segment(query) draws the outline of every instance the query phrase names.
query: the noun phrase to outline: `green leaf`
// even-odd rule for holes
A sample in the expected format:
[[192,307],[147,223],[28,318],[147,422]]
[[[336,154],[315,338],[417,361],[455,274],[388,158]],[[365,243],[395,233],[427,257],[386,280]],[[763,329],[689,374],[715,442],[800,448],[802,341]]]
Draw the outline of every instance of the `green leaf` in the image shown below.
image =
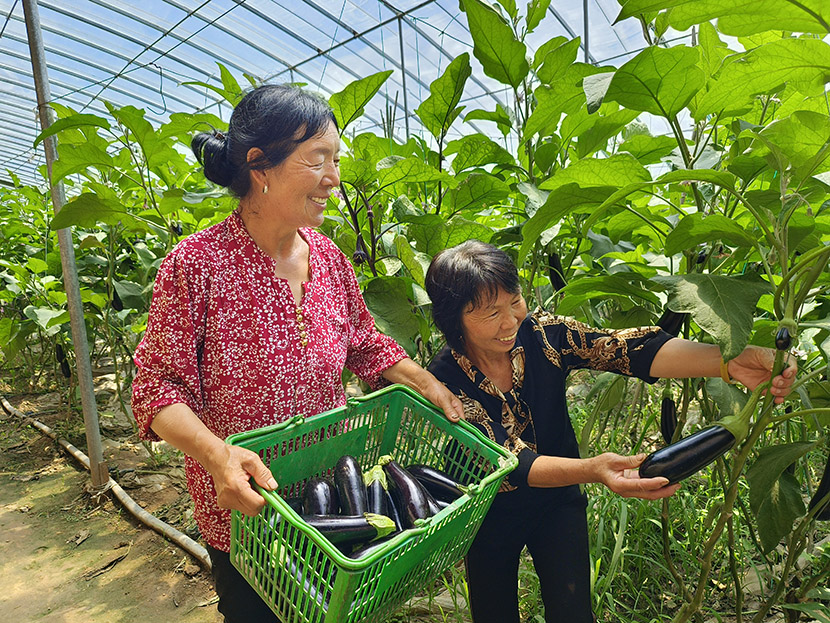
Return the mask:
[[787,603],[781,604],[782,607],[790,610],[794,610],[805,613],[808,619],[816,621],[818,623],[830,623],[830,612],[827,607],[827,606],[819,602],[808,602],[804,603],[792,604]]
[[422,286],[424,285],[425,269],[416,256],[416,253],[407,238],[401,235],[396,235],[394,242],[397,256],[408,270],[414,281]]
[[825,0],[799,0],[795,2],[775,0],[754,0],[750,2],[743,2],[716,0],[687,0],[683,5],[676,8],[671,12],[670,21],[673,27],[683,32],[693,25],[717,19],[719,32],[731,36],[744,36],[767,31],[785,31],[811,33],[825,35],[830,33],[830,7]]
[[75,144],[62,143],[58,145],[58,151],[59,157],[53,166],[51,182],[55,184],[69,175],[85,172],[88,168],[93,167],[103,172],[114,166],[113,158],[102,148],[90,142]]
[[573,211],[578,209],[587,210],[604,202],[617,188],[604,186],[583,188],[573,182],[558,187],[548,195],[547,201],[538,210],[522,227],[523,240],[518,257],[518,264],[521,265],[543,232]]
[[513,125],[511,117],[501,104],[498,104],[495,111],[487,111],[480,109],[473,110],[464,117],[465,122],[471,122],[477,120],[484,120],[494,122],[502,134],[506,136],[511,132]]
[[608,158],[602,159],[589,158],[575,161],[567,167],[541,183],[540,188],[547,190],[555,189],[566,184],[576,183],[583,188],[601,186],[614,186],[621,187],[631,182],[644,181],[650,181],[650,176],[647,170],[633,157],[626,153],[614,155]]
[[444,152],[445,156],[456,154],[452,162],[452,167],[455,172],[459,173],[469,168],[478,167],[490,164],[514,164],[516,159],[503,147],[488,137],[481,134],[469,134],[461,138],[448,143]]
[[655,137],[641,134],[637,134],[627,139],[620,145],[619,150],[630,153],[643,165],[654,164],[663,160],[664,157],[669,155],[677,145],[676,139],[668,136],[659,136]]
[[141,310],[146,308],[148,302],[143,288],[140,284],[126,280],[113,280],[113,285],[115,290],[118,294],[123,304],[124,308],[136,309]]
[[822,41],[811,39],[783,39],[759,47],[741,56],[733,62],[726,64],[707,92],[702,95],[694,112],[697,120],[711,114],[731,115],[747,109],[751,99],[755,95],[773,92],[788,84],[806,95],[813,95],[823,90],[824,85],[830,78],[830,45]]
[[527,5],[526,16],[526,31],[528,35],[536,28],[545,16],[552,0],[530,0]]
[[683,169],[681,170],[671,171],[659,177],[654,183],[660,184],[680,182],[708,182],[726,188],[734,188],[737,180],[735,176],[730,173],[721,171],[716,171],[708,169]]
[[790,117],[772,122],[759,133],[770,144],[774,145],[787,160],[794,173],[795,181],[799,181],[806,176],[827,170],[826,163],[830,154],[830,120],[827,115],[808,111],[796,111]]
[[[551,84],[556,82],[559,78],[563,76],[568,67],[575,62],[578,54],[580,43],[580,38],[568,40],[563,37],[552,40],[554,41],[563,40],[560,45],[544,50],[544,57],[540,59],[542,64],[536,71],[537,76],[542,83]],[[542,48],[537,53],[537,59],[540,55]]]
[[341,91],[332,95],[329,100],[342,136],[348,125],[363,115],[365,107],[392,74],[394,70],[386,70],[354,81],[349,84]]
[[723,418],[728,416],[737,415],[747,402],[748,398],[746,393],[733,385],[726,383],[721,378],[708,378],[705,384],[707,392],[714,401],[718,409],[718,419]]
[[77,226],[85,228],[93,228],[100,224],[116,225],[120,223],[129,228],[139,230],[146,230],[144,224],[125,210],[122,204],[112,200],[102,198],[96,193],[83,193],[66,203],[56,215],[50,224],[50,229],[57,230],[72,226]]
[[90,114],[73,114],[73,115],[59,119],[38,135],[33,143],[33,147],[37,147],[45,138],[52,136],[63,130],[84,127],[97,127],[109,130],[110,126],[109,122],[104,118]]
[[411,280],[399,277],[377,277],[366,282],[363,289],[363,297],[379,331],[393,338],[406,349],[410,356],[414,356],[415,348],[413,337],[419,332],[419,320],[411,302],[412,292]]
[[580,133],[577,140],[577,157],[584,158],[601,149],[605,149],[609,139],[620,133],[626,125],[639,116],[638,112],[625,109],[621,109],[598,117],[592,127]]
[[431,257],[444,249],[470,239],[476,239],[488,243],[493,234],[493,230],[484,225],[458,217],[446,221],[439,215],[432,214],[423,216],[407,218],[409,239],[414,242],[417,249]]
[[654,277],[653,281],[669,289],[668,307],[674,311],[690,313],[696,324],[712,336],[720,347],[723,358],[728,361],[741,353],[748,342],[753,323],[754,313],[758,300],[762,295],[771,291],[770,285],[765,282],[751,281],[735,277],[705,274],[689,274]]
[[537,104],[527,121],[523,130],[523,139],[528,140],[538,133],[543,137],[552,135],[556,132],[561,115],[575,113],[585,104],[585,96],[582,86],[583,80],[588,76],[608,71],[607,69],[581,63],[577,63],[568,67],[564,75],[553,85],[541,85],[535,89],[534,94]]
[[572,281],[560,291],[565,296],[557,307],[557,314],[569,315],[579,308],[582,304],[591,300],[608,300],[629,301],[636,299],[647,301],[653,305],[659,305],[659,298],[650,290],[643,285],[649,281],[636,272],[621,272],[612,274],[593,277],[584,277]]
[[481,0],[461,0],[461,5],[467,16],[468,26],[474,44],[473,53],[480,62],[486,75],[504,84],[517,88],[528,74],[529,66],[526,56],[527,52],[525,44],[516,39],[509,24],[492,7]]
[[698,64],[700,53],[697,49],[683,46],[664,48],[655,46],[647,48],[617,70],[614,74],[605,96],[605,100],[614,100],[627,108],[647,112],[671,119],[685,107],[696,93],[702,88],[706,78]]
[[467,80],[471,74],[471,69],[469,61],[469,54],[463,53],[450,63],[442,76],[431,83],[430,88],[430,95],[416,108],[416,112],[424,125],[437,140],[441,140],[464,107],[458,107]]
[[786,468],[817,446],[815,442],[797,442],[762,448],[759,452],[758,458],[747,471],[747,477],[750,487],[749,503],[758,523],[759,533],[765,552],[769,552],[779,543],[780,539],[791,531],[794,520],[805,513],[805,508],[800,491],[800,487],[794,476],[787,472]]
[[36,307],[29,305],[23,311],[24,315],[35,323],[50,335],[54,334],[59,330],[59,326],[55,327],[64,322],[70,322],[67,310],[58,310],[45,307]]
[[683,217],[666,238],[664,253],[668,256],[676,254],[700,244],[720,240],[733,246],[753,248],[757,240],[738,225],[734,220],[720,214],[712,214],[705,216],[701,213],[693,213]]
[[446,193],[442,203],[442,211],[453,214],[460,211],[470,209],[480,210],[500,202],[508,196],[511,190],[509,185],[494,175],[474,172],[469,175],[455,188]]
[[622,20],[642,14],[655,12],[681,5],[687,2],[698,0],[619,0],[622,7],[614,22],[616,24]]
[[442,182],[451,187],[456,185],[456,180],[446,172],[440,171],[417,157],[399,158],[390,157],[380,161],[377,166],[377,184],[381,188],[401,182],[412,183],[435,182]]
[[583,81],[583,88],[586,98],[587,109],[589,113],[594,113],[598,111],[607,93],[615,74],[614,72],[606,72],[587,76]]
[[226,93],[227,93],[231,96],[227,99],[231,105],[235,107],[243,97],[244,93],[238,82],[227,68],[226,66],[221,63],[217,62],[220,70],[220,78]]

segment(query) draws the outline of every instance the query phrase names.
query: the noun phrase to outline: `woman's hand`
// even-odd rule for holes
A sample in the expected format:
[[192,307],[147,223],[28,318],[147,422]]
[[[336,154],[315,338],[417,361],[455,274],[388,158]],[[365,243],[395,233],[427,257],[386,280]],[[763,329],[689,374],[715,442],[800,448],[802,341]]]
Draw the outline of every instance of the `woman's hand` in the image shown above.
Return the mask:
[[453,394],[436,377],[408,357],[399,361],[384,371],[383,376],[390,382],[403,384],[415,390],[428,400],[443,410],[447,419],[453,422],[457,422],[464,417],[463,405],[458,397]]
[[[750,390],[754,390],[760,384],[769,381],[776,353],[774,349],[748,345],[741,354],[727,363],[728,374]],[[787,365],[781,374],[772,379],[771,393],[775,396],[774,402],[781,404],[790,392],[797,373],[797,360],[787,352],[785,356]]]
[[226,443],[208,458],[205,467],[212,476],[217,496],[217,503],[220,508],[237,510],[249,516],[257,515],[265,505],[265,499],[253,489],[249,481],[252,477],[262,488],[269,490],[276,489],[277,483],[270,471],[262,462],[259,456],[252,451]]
[[640,478],[636,469],[646,457],[645,453],[631,456],[624,456],[609,452],[591,458],[597,473],[597,480],[614,492],[624,497],[633,497],[651,500],[664,498],[673,495],[680,487],[679,483],[669,486],[669,480],[663,477],[649,478]]

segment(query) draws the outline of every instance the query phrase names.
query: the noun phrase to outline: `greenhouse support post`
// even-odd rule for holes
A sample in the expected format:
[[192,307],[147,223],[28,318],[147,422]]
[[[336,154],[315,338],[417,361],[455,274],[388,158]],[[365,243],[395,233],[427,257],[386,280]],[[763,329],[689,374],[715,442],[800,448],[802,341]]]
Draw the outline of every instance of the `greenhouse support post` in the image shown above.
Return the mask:
[[[105,489],[109,481],[109,475],[103,456],[88,344],[71,232],[67,227],[57,231],[67,304],[69,311],[73,345],[76,358],[76,370],[81,396],[93,490],[100,491]],[[23,0],[23,5],[38,105],[38,114],[43,131],[51,125],[53,113],[48,104],[51,98],[38,9],[36,0]],[[58,213],[65,202],[63,183],[51,184],[53,164],[57,158],[56,139],[53,135],[43,141],[54,213]]]

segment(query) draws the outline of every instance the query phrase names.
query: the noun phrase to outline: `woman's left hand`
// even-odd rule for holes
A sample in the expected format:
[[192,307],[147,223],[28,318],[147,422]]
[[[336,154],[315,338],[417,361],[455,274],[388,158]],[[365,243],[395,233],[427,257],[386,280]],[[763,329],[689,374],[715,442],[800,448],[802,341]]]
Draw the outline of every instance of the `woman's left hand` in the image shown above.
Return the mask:
[[460,399],[447,389],[436,377],[409,358],[404,358],[385,370],[382,375],[390,382],[403,384],[415,390],[428,400],[443,410],[448,420],[456,422],[464,418],[464,409]]
[[[748,345],[738,356],[728,362],[727,367],[729,375],[750,390],[754,390],[760,384],[769,381],[776,353],[774,349]],[[787,352],[785,356],[786,366],[781,374],[772,379],[771,388],[775,403],[782,403],[784,399],[790,392],[797,373],[797,360]]]

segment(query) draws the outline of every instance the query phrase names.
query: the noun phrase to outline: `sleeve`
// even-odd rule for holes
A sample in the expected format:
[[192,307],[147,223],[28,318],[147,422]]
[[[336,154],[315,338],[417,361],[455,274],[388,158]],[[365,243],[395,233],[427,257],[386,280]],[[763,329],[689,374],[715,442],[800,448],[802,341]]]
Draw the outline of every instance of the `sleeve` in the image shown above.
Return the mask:
[[374,319],[368,309],[361,293],[353,268],[347,258],[338,249],[340,271],[345,293],[351,332],[345,366],[370,385],[374,390],[385,384],[381,374],[394,364],[408,356],[405,350],[392,338],[381,333],[376,329]]
[[586,368],[601,371],[609,371],[628,376],[636,377],[653,384],[657,379],[649,374],[653,359],[662,346],[673,337],[658,327],[641,327],[618,330],[596,329],[570,318],[541,313],[534,315],[534,331],[542,346],[545,356],[555,365],[565,372],[575,369]]
[[171,404],[184,403],[199,416],[203,408],[201,376],[199,365],[200,347],[204,339],[207,291],[207,271],[197,266],[188,266],[183,254],[173,251],[162,263],[156,277],[146,331],[134,355],[137,372],[132,384],[131,408],[138,425],[139,438],[147,440],[160,440],[150,427],[153,419],[160,409]]

